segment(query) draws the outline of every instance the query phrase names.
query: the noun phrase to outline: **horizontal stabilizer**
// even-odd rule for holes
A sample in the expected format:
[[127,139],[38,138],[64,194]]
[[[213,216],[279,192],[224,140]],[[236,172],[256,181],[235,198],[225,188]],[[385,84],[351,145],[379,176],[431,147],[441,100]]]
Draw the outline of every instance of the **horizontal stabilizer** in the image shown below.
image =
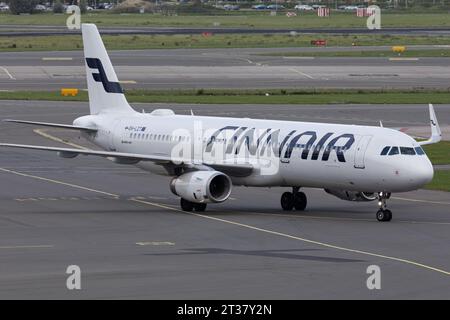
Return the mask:
[[43,122],[29,121],[23,120],[5,119],[4,122],[8,122],[25,124],[43,126],[49,127],[60,128],[68,129],[86,131],[91,132],[95,132],[98,130],[94,128],[76,126],[64,124],[51,123]]

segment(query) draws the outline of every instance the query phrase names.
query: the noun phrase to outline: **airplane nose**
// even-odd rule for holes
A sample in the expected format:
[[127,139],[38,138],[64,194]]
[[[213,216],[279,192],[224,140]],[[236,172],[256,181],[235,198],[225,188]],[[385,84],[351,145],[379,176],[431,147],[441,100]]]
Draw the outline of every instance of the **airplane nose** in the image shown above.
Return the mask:
[[422,186],[428,183],[432,180],[434,175],[434,171],[433,167],[431,163],[428,159],[424,159],[414,169],[414,180],[416,184]]

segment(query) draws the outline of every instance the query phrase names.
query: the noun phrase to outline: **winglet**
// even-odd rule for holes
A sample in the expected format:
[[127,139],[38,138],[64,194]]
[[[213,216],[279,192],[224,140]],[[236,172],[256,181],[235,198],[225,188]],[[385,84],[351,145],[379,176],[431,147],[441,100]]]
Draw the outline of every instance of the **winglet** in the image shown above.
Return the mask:
[[441,130],[438,123],[434,108],[432,104],[429,104],[430,120],[431,132],[431,136],[428,140],[420,142],[419,141],[419,145],[425,145],[437,143],[442,140],[442,135]]

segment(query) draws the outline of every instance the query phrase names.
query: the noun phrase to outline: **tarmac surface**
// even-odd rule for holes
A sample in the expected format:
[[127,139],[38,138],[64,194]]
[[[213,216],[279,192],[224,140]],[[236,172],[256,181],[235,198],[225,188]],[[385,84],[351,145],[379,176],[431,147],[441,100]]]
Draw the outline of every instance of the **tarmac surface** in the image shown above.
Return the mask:
[[[306,212],[285,213],[279,207],[279,197],[284,190],[280,188],[234,188],[230,199],[221,205],[210,205],[204,214],[179,212],[177,198],[168,190],[169,179],[140,171],[132,166],[114,164],[108,160],[91,157],[64,159],[47,152],[1,149],[0,157],[0,298],[57,299],[91,298],[102,299],[128,298],[177,299],[289,299],[312,298],[401,299],[450,299],[450,259],[448,245],[450,241],[450,193],[423,190],[395,195],[387,203],[395,216],[389,224],[375,221],[376,203],[356,203],[339,200],[321,190],[305,189],[309,203]],[[427,124],[427,106],[244,106],[172,105],[176,113],[188,113],[192,109],[194,114],[369,124],[376,124],[380,119],[392,126],[418,126]],[[74,118],[88,113],[87,103],[0,101],[0,118],[32,119],[53,122],[71,123]],[[75,134],[64,130],[53,130],[3,123],[0,127],[0,141],[5,142],[63,146],[69,143],[91,147]],[[81,269],[81,290],[69,291],[66,287],[68,265],[78,265]],[[381,268],[381,290],[368,290],[366,270],[372,264]],[[450,105],[438,105],[435,110],[442,125],[449,126]],[[150,110],[168,105],[134,104],[136,110]]]
[[[245,28],[223,27],[147,27],[134,27],[121,26],[119,27],[98,27],[103,34],[110,34],[114,35],[123,34],[161,34],[165,35],[188,34],[200,34],[204,32],[210,32],[218,34],[278,34],[294,32],[312,34],[371,34],[408,35],[412,36],[421,35],[437,36],[450,34],[450,27],[433,27],[429,28],[425,27],[411,28],[383,28],[379,30],[370,30],[366,28],[310,28],[292,29],[284,28]],[[0,25],[0,36],[41,36],[56,35],[79,34],[81,30],[68,30],[65,25],[16,25],[9,24],[5,25]]]
[[[120,80],[126,89],[187,89],[210,88],[362,88],[376,89],[385,88],[413,89],[417,88],[446,89],[450,87],[448,79],[450,72],[450,58],[408,58],[398,57],[394,58],[372,57],[357,58],[343,57],[314,57],[266,56],[271,53],[327,51],[332,50],[388,50],[388,47],[353,48],[305,48],[237,49],[169,49],[126,51],[110,51],[111,59]],[[63,87],[86,88],[85,69],[81,50],[71,52],[0,52],[0,90],[58,90]],[[412,48],[425,49],[424,45]]]

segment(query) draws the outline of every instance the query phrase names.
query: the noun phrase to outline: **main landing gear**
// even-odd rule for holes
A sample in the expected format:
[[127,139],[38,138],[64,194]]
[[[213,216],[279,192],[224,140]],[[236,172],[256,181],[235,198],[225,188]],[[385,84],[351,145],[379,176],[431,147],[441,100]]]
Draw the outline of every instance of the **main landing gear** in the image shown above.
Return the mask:
[[392,213],[390,210],[386,209],[386,200],[390,198],[390,193],[383,192],[379,192],[378,195],[378,204],[380,208],[379,209],[376,214],[376,217],[378,221],[383,222],[391,221],[392,217]]
[[282,209],[286,211],[290,211],[294,209],[295,207],[295,210],[302,211],[306,208],[307,204],[307,198],[304,192],[299,192],[300,187],[293,187],[293,191],[291,192],[284,192],[281,197],[281,205]]
[[205,203],[195,203],[181,198],[180,201],[180,205],[182,210],[185,211],[190,212],[194,210],[198,212],[203,212],[206,210],[207,204]]

